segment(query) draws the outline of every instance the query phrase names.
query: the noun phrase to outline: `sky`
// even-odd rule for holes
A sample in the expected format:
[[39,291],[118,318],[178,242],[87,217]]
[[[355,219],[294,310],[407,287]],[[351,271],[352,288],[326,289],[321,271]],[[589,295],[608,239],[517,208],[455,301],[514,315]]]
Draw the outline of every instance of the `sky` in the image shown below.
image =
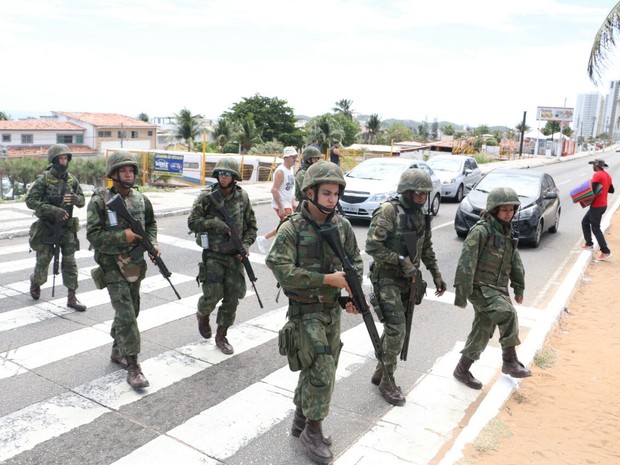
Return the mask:
[[55,111],[108,112],[136,116],[143,112],[151,116],[170,116],[184,108],[215,120],[235,103],[256,94],[285,100],[296,115],[315,116],[332,111],[338,100],[351,100],[355,113],[376,114],[383,120],[390,118],[450,122],[459,125],[515,126],[527,111],[526,124],[535,128],[537,106],[575,107],[577,94],[598,91],[606,95],[610,80],[620,79],[620,61],[613,60],[597,88],[588,78],[586,68],[594,36],[616,2],[593,0],[425,0],[101,0],[96,2],[65,0],[0,0],[0,109],[14,118],[26,113],[36,116]]

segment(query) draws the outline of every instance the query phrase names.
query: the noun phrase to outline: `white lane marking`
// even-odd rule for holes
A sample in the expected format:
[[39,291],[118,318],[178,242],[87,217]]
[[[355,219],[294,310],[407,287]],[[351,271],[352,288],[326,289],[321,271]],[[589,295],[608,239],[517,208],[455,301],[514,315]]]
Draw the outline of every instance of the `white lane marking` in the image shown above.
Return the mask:
[[[36,262],[36,257],[35,257],[25,259],[11,261],[11,266],[0,267],[0,274],[11,273],[15,271],[18,271],[31,268],[34,269]],[[93,252],[86,250],[80,250],[75,253],[75,259],[87,258],[93,256]]]

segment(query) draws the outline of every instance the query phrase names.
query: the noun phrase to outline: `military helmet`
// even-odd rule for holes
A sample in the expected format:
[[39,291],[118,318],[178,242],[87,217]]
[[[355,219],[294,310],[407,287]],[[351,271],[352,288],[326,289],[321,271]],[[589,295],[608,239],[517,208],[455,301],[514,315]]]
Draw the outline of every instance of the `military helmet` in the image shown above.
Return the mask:
[[237,181],[241,181],[241,177],[240,173],[239,164],[235,159],[230,157],[228,157],[219,159],[215,166],[213,170],[213,177],[218,178],[218,171],[230,171],[233,175],[233,179]]
[[496,208],[502,205],[514,205],[517,209],[520,205],[519,198],[515,190],[509,187],[499,187],[491,190],[488,195],[487,199],[486,210],[489,212],[491,212]]
[[302,161],[305,162],[312,158],[320,158],[321,156],[321,152],[316,147],[312,146],[308,146],[303,150],[302,155]]
[[107,177],[111,178],[114,172],[119,168],[125,166],[131,166],[134,168],[134,172],[137,177],[138,173],[138,164],[136,160],[132,154],[126,151],[116,151],[109,156],[107,160],[106,167],[106,173]]
[[49,147],[48,152],[48,162],[52,164],[55,158],[61,155],[67,155],[70,162],[72,158],[72,154],[68,146],[64,144],[56,144]]
[[433,188],[431,178],[429,174],[421,169],[411,168],[404,171],[401,176],[398,184],[397,191],[400,195],[406,191],[431,192]]
[[310,187],[320,184],[327,183],[335,183],[341,186],[342,191],[346,185],[343,173],[339,166],[334,163],[326,161],[319,161],[311,165],[307,170],[303,180],[302,191],[306,191]]

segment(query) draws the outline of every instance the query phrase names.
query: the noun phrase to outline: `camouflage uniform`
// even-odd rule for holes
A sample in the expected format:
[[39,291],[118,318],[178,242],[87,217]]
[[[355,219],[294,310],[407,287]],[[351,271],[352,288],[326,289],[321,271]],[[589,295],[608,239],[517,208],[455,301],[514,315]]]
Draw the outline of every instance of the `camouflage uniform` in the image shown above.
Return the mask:
[[478,359],[498,326],[500,334],[500,343],[503,349],[503,372],[515,377],[523,377],[531,375],[516,358],[515,346],[520,344],[518,316],[510,297],[508,289],[509,282],[514,291],[515,297],[522,300],[525,283],[525,272],[517,246],[517,240],[512,237],[512,222],[503,222],[497,218],[497,209],[502,205],[514,205],[516,209],[520,204],[516,192],[510,188],[495,188],[489,194],[486,209],[479,220],[470,230],[464,242],[455,277],[455,306],[464,307],[468,300],[472,303],[475,313],[471,331],[461,352],[463,356],[455,373],[455,377],[474,389],[480,389],[483,385],[469,374],[470,364]]
[[[366,251],[374,260],[371,266],[371,282],[374,290],[373,307],[384,327],[382,338],[385,366],[392,379],[397,367],[397,358],[403,348],[406,332],[405,321],[412,279],[414,277],[417,293],[416,303],[420,303],[425,292],[426,285],[419,270],[422,261],[433,276],[437,288],[445,288],[437,263],[433,248],[430,224],[431,217],[424,206],[414,204],[403,192],[413,190],[413,186],[403,185],[402,180],[409,176],[418,176],[424,184],[414,189],[426,192],[433,188],[427,174],[418,170],[408,170],[402,175],[398,196],[381,204],[374,213],[367,234]],[[416,255],[411,257],[403,240],[403,234],[415,232],[417,236]],[[407,276],[401,264],[406,257],[413,266],[414,273]],[[379,365],[372,383],[378,384],[381,369]]]
[[[308,208],[310,200],[302,200],[300,209],[285,219],[280,225],[273,245],[265,260],[266,265],[270,268],[289,299],[288,319],[295,327],[294,335],[303,363],[294,369],[301,369],[293,401],[296,406],[292,434],[298,437],[314,458],[322,463],[329,463],[333,453],[328,449],[332,441],[322,435],[321,422],[328,414],[335,382],[335,375],[342,344],[340,337],[341,308],[337,300],[341,289],[323,284],[325,275],[342,269],[340,261],[328,244],[321,240],[319,230],[323,227],[337,227],[346,254],[350,259],[361,281],[363,265],[353,230],[348,220],[332,214],[327,216],[325,225],[319,225],[313,218]],[[327,162],[317,162],[310,167],[304,180],[303,190],[321,182],[335,182],[330,179],[336,171],[337,183],[344,187],[344,179],[339,168]],[[326,166],[329,173],[320,172]]]
[[[188,219],[188,228],[196,234],[198,245],[201,245],[201,234],[208,233],[208,249],[204,249],[197,279],[202,285],[203,294],[197,304],[199,322],[201,317],[208,319],[209,315],[213,312],[217,303],[222,300],[217,315],[217,327],[228,328],[234,323],[239,300],[245,296],[246,291],[245,272],[242,263],[236,258],[237,254],[227,232],[228,230],[218,210],[209,197],[212,191],[219,188],[219,183],[204,189],[195,201]],[[257,227],[255,215],[247,193],[240,186],[234,185],[231,193],[223,197],[223,205],[234,222],[244,248],[248,251],[256,239]],[[234,180],[240,180],[237,162],[233,159],[222,159],[216,166],[214,171],[223,170],[234,172]]]
[[[53,246],[43,242],[48,242],[47,237],[51,234],[56,222],[62,222],[62,231],[60,241],[62,257],[61,267],[63,283],[69,290],[74,292],[78,287],[77,266],[74,255],[80,248],[77,233],[79,226],[79,219],[72,216],[74,206],[80,208],[85,206],[85,199],[81,188],[77,179],[63,167],[59,166],[56,159],[61,155],[68,155],[70,162],[71,156],[68,146],[61,144],[57,144],[49,148],[48,160],[51,165],[38,177],[28,191],[26,200],[26,204],[38,218],[30,228],[30,248],[36,252],[36,265],[31,280],[31,285],[38,287],[47,281],[49,265],[53,257]],[[72,205],[67,205],[62,198],[65,194],[70,194],[73,198]],[[62,220],[64,213],[68,214],[68,219]],[[59,173],[64,168],[65,174]]]
[[299,205],[301,201],[305,199],[305,196],[302,190],[303,182],[305,174],[307,170],[312,164],[309,160],[313,158],[321,158],[321,153],[317,148],[313,146],[309,146],[304,149],[302,156],[302,163],[299,169],[295,175],[295,197]]
[[[95,252],[94,258],[99,267],[92,272],[98,288],[107,287],[115,314],[110,334],[114,340],[113,345],[113,354],[117,351],[122,357],[137,356],[141,350],[140,336],[137,321],[140,309],[140,285],[146,274],[147,266],[143,254],[135,258],[128,256],[132,246],[127,243],[127,238],[124,230],[131,227],[120,215],[115,215],[105,205],[117,192],[114,187],[107,189],[97,189],[87,206],[87,238]],[[130,214],[141,223],[153,245],[157,246],[157,226],[152,205],[147,196],[132,188],[123,199]],[[137,164],[134,160],[135,168],[137,172]],[[108,178],[112,174],[108,169]],[[111,157],[118,153],[127,152],[116,152]],[[112,172],[118,167],[114,166]]]

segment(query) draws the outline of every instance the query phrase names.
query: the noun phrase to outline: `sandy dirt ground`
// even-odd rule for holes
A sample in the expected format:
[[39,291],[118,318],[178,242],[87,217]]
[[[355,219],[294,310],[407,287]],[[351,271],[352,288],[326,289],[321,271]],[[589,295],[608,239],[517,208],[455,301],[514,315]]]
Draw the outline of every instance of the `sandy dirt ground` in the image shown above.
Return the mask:
[[459,465],[500,465],[549,464],[553,465],[620,464],[620,214],[616,213],[605,235],[613,255],[608,262],[591,262],[578,289],[549,337],[545,346],[537,355],[531,369],[533,376],[524,380],[495,419],[490,422],[474,443],[467,445]]

